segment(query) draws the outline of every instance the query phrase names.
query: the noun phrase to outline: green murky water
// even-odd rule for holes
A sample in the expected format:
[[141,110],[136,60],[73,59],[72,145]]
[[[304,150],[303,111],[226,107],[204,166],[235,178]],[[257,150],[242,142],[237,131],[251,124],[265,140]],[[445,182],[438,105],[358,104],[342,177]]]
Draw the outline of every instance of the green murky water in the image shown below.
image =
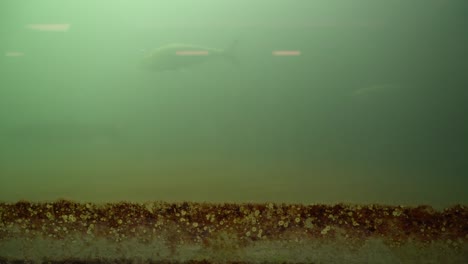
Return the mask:
[[[462,0],[369,1],[218,1],[212,0],[182,1],[20,1],[2,0],[0,4],[0,187],[1,201],[71,199],[82,201],[146,200],[332,202],[427,204],[439,206],[468,202],[467,184],[468,126],[466,121],[468,92],[466,14],[468,5]],[[153,49],[172,43],[182,43],[224,50],[236,42],[230,57],[208,57],[205,62],[184,65],[184,59],[193,56],[213,54],[190,54],[176,64],[183,66],[169,72],[141,69],[140,60]],[[174,54],[167,61],[182,59]]]

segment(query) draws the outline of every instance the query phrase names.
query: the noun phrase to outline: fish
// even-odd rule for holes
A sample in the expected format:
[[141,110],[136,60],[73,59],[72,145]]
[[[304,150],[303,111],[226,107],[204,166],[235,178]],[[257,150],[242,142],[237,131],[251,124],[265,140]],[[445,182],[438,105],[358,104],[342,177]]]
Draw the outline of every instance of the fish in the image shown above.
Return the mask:
[[230,46],[224,49],[204,47],[189,44],[175,43],[162,46],[153,50],[145,55],[142,60],[140,66],[144,69],[156,72],[176,71],[185,69],[210,61],[221,58],[231,61],[234,65],[238,63],[234,55],[234,50],[238,41],[234,41]]
[[381,84],[374,84],[369,86],[363,87],[353,91],[351,95],[355,96],[374,95],[381,94],[384,92],[389,92],[387,91],[398,89],[399,86],[395,84],[383,83]]
[[7,141],[49,143],[83,142],[98,142],[116,140],[120,138],[122,131],[122,126],[118,124],[82,123],[74,123],[44,122],[42,123],[31,123],[12,125],[4,125],[0,127],[0,142]]

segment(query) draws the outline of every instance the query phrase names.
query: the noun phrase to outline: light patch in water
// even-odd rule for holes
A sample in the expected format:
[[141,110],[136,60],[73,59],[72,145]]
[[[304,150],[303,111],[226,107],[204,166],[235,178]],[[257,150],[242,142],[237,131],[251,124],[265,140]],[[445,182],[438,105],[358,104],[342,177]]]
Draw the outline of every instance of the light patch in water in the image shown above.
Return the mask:
[[25,53],[17,51],[7,51],[6,53],[5,51],[5,56],[8,57],[20,57],[25,55]]
[[276,50],[278,51],[273,51],[272,54],[274,56],[298,56],[302,53],[300,51],[296,50]]
[[176,51],[176,55],[181,56],[204,56],[209,55],[209,53],[208,51],[200,50],[179,50],[181,51]]
[[28,29],[39,31],[43,31],[60,32],[67,32],[70,28],[70,24],[65,23],[63,24],[29,24],[25,26]]

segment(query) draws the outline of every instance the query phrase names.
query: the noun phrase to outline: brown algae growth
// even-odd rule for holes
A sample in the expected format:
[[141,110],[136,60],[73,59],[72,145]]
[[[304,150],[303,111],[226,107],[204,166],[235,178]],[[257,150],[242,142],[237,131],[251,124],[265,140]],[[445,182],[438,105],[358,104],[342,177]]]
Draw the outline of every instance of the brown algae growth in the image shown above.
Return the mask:
[[372,262],[373,258],[390,263],[410,261],[414,263],[437,260],[447,263],[455,263],[468,259],[468,211],[466,206],[458,205],[438,211],[428,206],[410,207],[375,205],[317,204],[313,205],[264,203],[222,204],[185,202],[181,203],[150,202],[144,203],[111,203],[105,204],[79,203],[63,200],[50,203],[35,203],[24,201],[13,203],[0,203],[0,262],[23,260],[42,261],[95,261],[138,260],[144,263],[247,263],[270,262],[306,263],[317,262],[337,263],[341,261],[350,262]]

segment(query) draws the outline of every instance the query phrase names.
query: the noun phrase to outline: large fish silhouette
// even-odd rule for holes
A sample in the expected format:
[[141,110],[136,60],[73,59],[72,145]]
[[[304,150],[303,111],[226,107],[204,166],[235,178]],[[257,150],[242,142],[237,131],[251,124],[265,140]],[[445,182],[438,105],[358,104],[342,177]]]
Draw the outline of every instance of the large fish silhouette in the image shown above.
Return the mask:
[[223,49],[198,46],[187,44],[170,44],[157,48],[145,55],[141,62],[141,66],[146,69],[158,72],[169,71],[176,71],[192,67],[194,65],[201,64],[207,61],[215,60],[221,58],[228,60],[237,65],[237,62],[234,52],[237,42],[235,41],[227,48]]

